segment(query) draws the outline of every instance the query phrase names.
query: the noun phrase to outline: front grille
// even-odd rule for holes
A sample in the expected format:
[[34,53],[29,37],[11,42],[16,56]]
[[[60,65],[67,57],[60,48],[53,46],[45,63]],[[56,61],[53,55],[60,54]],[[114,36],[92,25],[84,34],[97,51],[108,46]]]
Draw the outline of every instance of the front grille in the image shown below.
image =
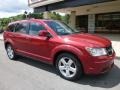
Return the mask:
[[113,50],[112,46],[110,46],[106,48],[107,54],[108,55],[112,55],[113,54]]

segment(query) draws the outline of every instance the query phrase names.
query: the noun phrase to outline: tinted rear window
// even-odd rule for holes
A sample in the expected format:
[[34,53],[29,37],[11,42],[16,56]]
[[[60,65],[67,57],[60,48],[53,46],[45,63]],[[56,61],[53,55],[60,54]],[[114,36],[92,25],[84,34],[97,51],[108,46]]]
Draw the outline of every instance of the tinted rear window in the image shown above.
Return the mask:
[[12,25],[8,25],[7,30],[8,31],[13,32],[15,28],[15,24],[10,24]]
[[28,30],[29,24],[25,22],[21,22],[23,23],[17,23],[15,28],[15,32],[22,33],[26,34]]

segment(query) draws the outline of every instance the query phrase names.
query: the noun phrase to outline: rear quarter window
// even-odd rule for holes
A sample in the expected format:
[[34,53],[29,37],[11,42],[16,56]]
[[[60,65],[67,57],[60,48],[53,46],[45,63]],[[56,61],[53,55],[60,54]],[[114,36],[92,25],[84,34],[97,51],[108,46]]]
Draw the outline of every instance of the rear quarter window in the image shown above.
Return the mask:
[[8,24],[7,31],[12,32],[14,31],[15,27],[15,25],[13,24],[9,25]]
[[27,33],[29,27],[29,24],[27,22],[23,22],[21,23],[17,23],[15,28],[15,32],[20,33],[28,34]]

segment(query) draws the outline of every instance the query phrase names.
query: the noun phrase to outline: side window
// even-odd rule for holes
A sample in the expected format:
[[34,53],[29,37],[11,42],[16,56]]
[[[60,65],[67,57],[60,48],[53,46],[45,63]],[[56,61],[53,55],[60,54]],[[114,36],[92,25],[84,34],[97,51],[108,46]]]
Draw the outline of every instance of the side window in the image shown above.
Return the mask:
[[17,23],[15,28],[15,32],[24,33],[26,34],[28,29],[28,23]]
[[15,25],[13,24],[9,25],[8,24],[7,31],[13,32],[15,28]]
[[39,31],[41,30],[45,30],[45,27],[42,25],[38,23],[31,23],[30,26],[29,34],[32,35],[38,35]]

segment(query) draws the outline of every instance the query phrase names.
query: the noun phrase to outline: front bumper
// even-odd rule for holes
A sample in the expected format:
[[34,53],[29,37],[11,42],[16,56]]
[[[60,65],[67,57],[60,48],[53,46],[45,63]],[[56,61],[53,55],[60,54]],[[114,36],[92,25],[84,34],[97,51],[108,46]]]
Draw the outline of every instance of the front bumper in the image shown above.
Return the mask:
[[104,73],[110,71],[114,64],[115,53],[114,53],[110,56],[104,56],[96,57],[92,57],[91,60],[88,61],[92,61],[90,63],[86,65],[85,72],[87,74],[92,74],[96,75]]

